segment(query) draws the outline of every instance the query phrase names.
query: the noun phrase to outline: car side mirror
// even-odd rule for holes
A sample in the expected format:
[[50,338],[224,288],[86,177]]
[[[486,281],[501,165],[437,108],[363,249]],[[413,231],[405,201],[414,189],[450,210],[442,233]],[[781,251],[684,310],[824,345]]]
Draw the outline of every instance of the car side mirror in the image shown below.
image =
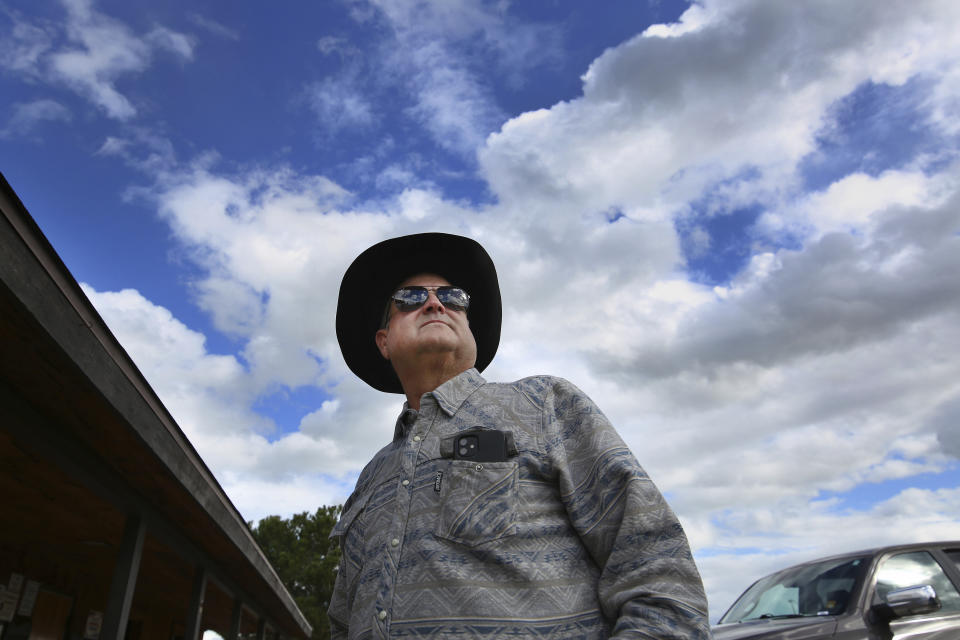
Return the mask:
[[885,599],[894,617],[898,618],[935,612],[941,608],[941,604],[933,587],[929,585],[918,585],[888,592]]

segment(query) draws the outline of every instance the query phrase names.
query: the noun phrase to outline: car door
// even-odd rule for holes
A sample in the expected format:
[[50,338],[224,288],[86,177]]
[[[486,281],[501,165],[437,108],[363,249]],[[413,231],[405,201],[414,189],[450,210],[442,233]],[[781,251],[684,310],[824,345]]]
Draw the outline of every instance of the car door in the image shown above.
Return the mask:
[[887,594],[892,591],[920,585],[932,586],[940,602],[940,608],[932,613],[908,616],[889,621],[890,638],[894,640],[908,638],[912,640],[955,640],[960,637],[960,591],[932,554],[924,550],[895,553],[882,559],[875,574],[874,590],[871,603],[875,605],[885,603]]

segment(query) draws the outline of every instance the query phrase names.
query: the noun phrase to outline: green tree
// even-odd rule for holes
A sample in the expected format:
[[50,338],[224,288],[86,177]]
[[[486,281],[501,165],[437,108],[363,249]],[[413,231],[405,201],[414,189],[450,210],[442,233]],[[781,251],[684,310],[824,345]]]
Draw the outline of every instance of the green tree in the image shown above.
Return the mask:
[[277,572],[280,578],[313,628],[312,639],[317,640],[328,640],[331,636],[326,612],[330,601],[341,551],[335,541],[328,539],[341,511],[342,506],[320,506],[312,516],[307,512],[294,515],[288,520],[277,516],[268,516],[255,525],[249,523],[253,536]]

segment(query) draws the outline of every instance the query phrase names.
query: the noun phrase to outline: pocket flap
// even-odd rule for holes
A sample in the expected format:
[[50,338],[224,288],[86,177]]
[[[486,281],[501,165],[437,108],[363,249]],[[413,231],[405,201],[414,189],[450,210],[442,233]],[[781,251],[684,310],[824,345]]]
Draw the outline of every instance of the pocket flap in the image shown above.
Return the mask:
[[372,493],[371,491],[367,491],[364,495],[354,499],[353,497],[348,501],[346,510],[342,513],[338,521],[331,531],[329,538],[341,539],[349,529],[358,514],[362,512]]

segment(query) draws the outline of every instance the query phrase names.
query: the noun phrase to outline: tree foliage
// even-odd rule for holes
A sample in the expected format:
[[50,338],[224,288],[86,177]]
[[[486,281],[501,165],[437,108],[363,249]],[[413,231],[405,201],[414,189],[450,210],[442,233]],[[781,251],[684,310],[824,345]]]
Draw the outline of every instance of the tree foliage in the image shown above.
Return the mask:
[[281,580],[313,628],[312,639],[317,640],[329,640],[330,634],[327,611],[333,589],[340,553],[337,543],[328,537],[341,512],[341,506],[320,506],[314,515],[304,512],[285,519],[278,516],[268,516],[255,525],[249,523],[253,536],[278,574]]

